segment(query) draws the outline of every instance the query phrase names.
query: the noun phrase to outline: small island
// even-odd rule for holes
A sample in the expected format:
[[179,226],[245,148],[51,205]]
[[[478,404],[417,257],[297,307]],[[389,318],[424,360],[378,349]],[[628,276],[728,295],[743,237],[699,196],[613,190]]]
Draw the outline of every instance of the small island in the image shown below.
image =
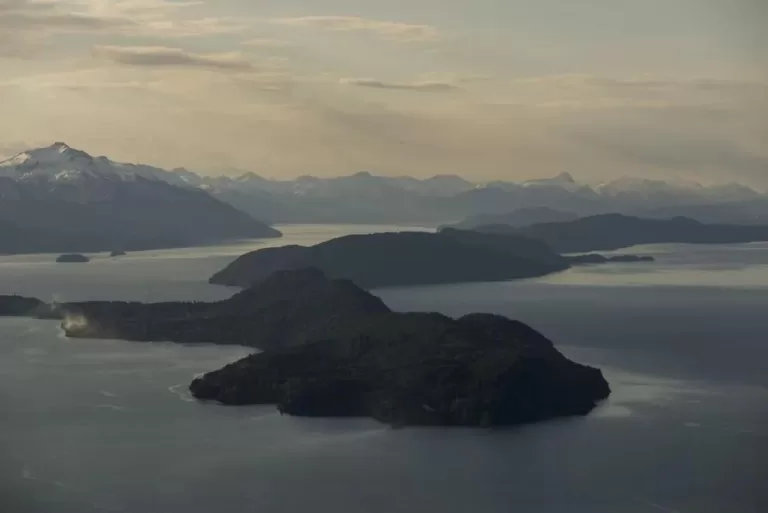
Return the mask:
[[56,259],[56,263],[86,263],[90,262],[90,258],[82,254],[76,254],[63,254]]
[[110,253],[110,257],[113,258],[124,256],[127,254],[125,251],[119,250],[115,250]]

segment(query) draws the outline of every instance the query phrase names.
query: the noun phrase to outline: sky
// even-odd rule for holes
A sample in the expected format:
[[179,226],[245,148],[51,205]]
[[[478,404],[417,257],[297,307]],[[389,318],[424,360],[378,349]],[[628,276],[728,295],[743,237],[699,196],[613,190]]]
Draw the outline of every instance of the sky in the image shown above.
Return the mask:
[[765,189],[768,185],[768,1],[757,0],[279,0],[0,0],[0,157],[57,141],[109,158],[213,174],[252,171],[268,177],[287,178],[302,175],[333,176],[363,171],[386,175],[428,176],[451,173],[477,180],[515,180],[551,176],[566,171],[583,181],[601,181],[622,176],[697,180],[706,184],[738,181]]

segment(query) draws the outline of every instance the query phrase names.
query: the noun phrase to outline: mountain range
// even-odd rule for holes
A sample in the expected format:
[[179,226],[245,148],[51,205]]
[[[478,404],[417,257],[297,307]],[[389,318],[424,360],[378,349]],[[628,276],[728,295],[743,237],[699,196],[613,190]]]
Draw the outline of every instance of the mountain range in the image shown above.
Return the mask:
[[27,151],[0,163],[0,253],[65,252],[89,252],[148,249],[191,246],[242,238],[280,236],[279,232],[195,186],[189,184],[184,173],[167,171],[147,166],[116,163],[104,157],[94,157],[61,142],[48,147]]
[[500,181],[476,183],[454,175],[441,175],[423,180],[407,177],[385,177],[363,172],[344,177],[324,178],[305,176],[292,180],[271,180],[252,173],[246,173],[234,178],[225,176],[205,177],[180,169],[187,182],[209,191],[213,195],[260,219],[276,223],[373,223],[438,224],[457,221],[473,216],[508,214],[516,210],[549,208],[560,211],[571,217],[615,213],[651,218],[688,217],[709,223],[748,224],[768,224],[768,195],[740,184],[704,186],[696,183],[682,183],[627,177],[596,185],[578,183],[569,172],[550,178],[516,182]]
[[[59,218],[52,228],[45,222],[14,222],[32,214],[0,214],[0,230],[11,238],[26,238],[19,231],[30,233],[44,232],[53,237],[73,237],[70,228],[84,223],[70,212],[62,213],[73,205],[103,205],[106,198],[125,197],[119,214],[97,211],[111,219],[110,223],[129,233],[131,223],[144,235],[125,235],[122,245],[138,247],[197,244],[234,237],[273,236],[277,233],[254,219],[269,223],[338,223],[440,225],[470,218],[464,228],[486,224],[507,224],[518,225],[569,220],[586,216],[613,213],[656,219],[686,217],[706,223],[725,224],[768,224],[768,195],[740,184],[708,185],[625,177],[595,185],[577,182],[569,172],[554,177],[517,182],[501,181],[477,183],[455,175],[439,175],[425,179],[379,176],[366,172],[331,178],[303,176],[290,180],[269,179],[252,172],[230,171],[230,175],[210,176],[180,168],[170,170],[144,165],[117,163],[105,157],[94,157],[60,142],[48,147],[27,151],[0,164],[0,208],[8,208],[9,198],[44,198],[67,202],[67,208],[53,208]],[[98,244],[84,243],[65,249],[69,251],[100,249],[120,243],[120,238],[101,235]],[[149,234],[141,227],[151,220],[160,224]],[[144,201],[148,208],[133,209],[126,203]],[[34,212],[49,212],[34,205]]]
[[565,222],[577,220],[580,216],[572,212],[567,212],[546,207],[528,207],[501,214],[483,214],[471,216],[460,222],[447,227],[464,230],[470,230],[485,226],[494,226],[501,225],[516,228],[542,223]]
[[[479,226],[472,229],[476,232],[493,235],[518,237],[522,236],[541,241],[558,253],[577,253],[613,250],[639,245],[673,243],[718,244],[761,242],[768,241],[768,225],[758,225],[706,224],[686,217],[677,217],[669,219],[651,219],[615,214],[603,214],[561,222],[548,222],[519,227],[502,224]],[[442,231],[453,231],[450,227]]]

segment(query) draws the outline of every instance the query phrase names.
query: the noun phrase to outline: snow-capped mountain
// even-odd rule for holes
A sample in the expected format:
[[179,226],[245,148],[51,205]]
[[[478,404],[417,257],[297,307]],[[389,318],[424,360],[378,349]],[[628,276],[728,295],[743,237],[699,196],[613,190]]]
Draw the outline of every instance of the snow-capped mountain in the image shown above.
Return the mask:
[[0,253],[45,252],[87,252],[148,249],[197,245],[238,238],[279,236],[278,232],[233,207],[190,185],[196,174],[166,171],[149,166],[116,163],[104,157],[95,157],[60,142],[47,147],[30,150],[0,163]]
[[56,143],[48,147],[31,150],[17,155],[0,163],[0,176],[13,179],[17,181],[58,181],[65,182],[94,177],[99,174],[95,161],[88,154],[71,148],[63,143]]
[[73,148],[62,142],[58,142],[49,146],[26,151],[0,163],[0,176],[24,182],[74,182],[91,179],[134,180],[138,177],[150,180],[160,180],[173,185],[199,187],[201,179],[198,175],[181,168],[169,171],[150,166],[115,162],[103,156],[94,157],[83,151]]

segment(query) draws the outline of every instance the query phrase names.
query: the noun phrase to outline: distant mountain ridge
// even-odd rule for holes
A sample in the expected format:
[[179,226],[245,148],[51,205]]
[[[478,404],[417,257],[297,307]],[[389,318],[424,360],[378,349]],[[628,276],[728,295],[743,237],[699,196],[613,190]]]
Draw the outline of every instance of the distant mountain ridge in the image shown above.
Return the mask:
[[470,230],[481,226],[498,225],[504,225],[518,228],[534,224],[553,222],[557,222],[574,221],[580,217],[572,212],[567,212],[546,207],[530,207],[513,211],[508,213],[495,215],[489,214],[484,214],[468,217],[465,221],[446,226],[452,228]]
[[476,227],[475,231],[486,234],[517,236],[521,235],[542,241],[558,253],[580,253],[613,250],[644,244],[677,243],[717,244],[768,241],[768,226],[750,225],[706,224],[686,217],[677,217],[670,219],[648,219],[616,214],[606,214],[581,218],[574,221],[543,223],[520,227],[505,225],[491,225]]
[[0,163],[0,253],[54,252],[69,253],[151,249],[199,245],[241,238],[280,236],[279,232],[188,183],[186,175],[147,166],[116,163],[104,157],[95,157],[62,143],[56,143],[48,147],[27,151]]
[[283,223],[364,223],[445,224],[476,216],[509,214],[522,209],[551,209],[582,216],[611,213],[663,218],[670,209],[677,215],[695,218],[704,222],[747,224],[768,223],[768,196],[741,184],[729,184],[706,187],[698,184],[681,184],[645,179],[623,178],[595,186],[579,183],[567,172],[552,178],[513,182],[474,183],[457,176],[449,175],[420,180],[413,178],[375,176],[368,173],[358,173],[350,176],[334,178],[302,177],[292,181],[278,181],[265,179],[257,175],[248,175],[233,179],[226,177],[204,178],[201,186],[216,196],[257,217]]
[[709,223],[738,224],[768,224],[768,195],[737,183],[709,186],[693,183],[625,177],[594,185],[579,182],[568,171],[553,177],[518,181],[477,182],[455,175],[438,175],[424,179],[405,176],[380,176],[364,171],[347,176],[324,178],[306,175],[294,179],[278,180],[266,178],[251,171],[231,170],[231,175],[208,176],[181,168],[166,170],[151,166],[116,163],[104,157],[94,157],[60,142],[49,147],[28,151],[0,164],[0,176],[24,182],[79,183],[94,175],[111,177],[114,181],[127,182],[142,178],[152,181],[162,181],[178,187],[200,189],[257,219],[270,223],[327,223],[443,225],[478,216],[500,216],[527,209],[551,209],[583,216],[614,213],[651,218],[688,217]]

